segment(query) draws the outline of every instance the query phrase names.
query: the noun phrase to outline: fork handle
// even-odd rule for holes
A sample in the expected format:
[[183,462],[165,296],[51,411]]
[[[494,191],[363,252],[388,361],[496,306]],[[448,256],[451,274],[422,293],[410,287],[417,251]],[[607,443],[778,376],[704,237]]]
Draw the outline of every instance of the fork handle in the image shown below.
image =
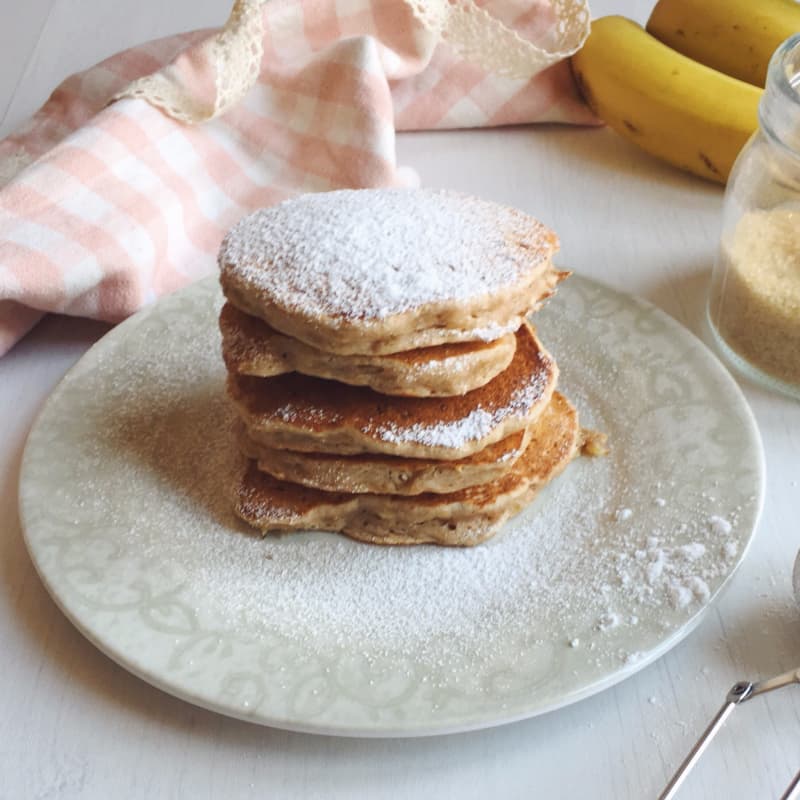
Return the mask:
[[[657,800],[672,800],[688,774],[736,706],[750,697],[753,689],[753,683],[745,681],[736,683],[728,693],[724,704],[697,741],[664,790]],[[790,800],[798,796],[790,794],[785,800]],[[800,779],[799,773],[796,779]]]
[[797,800],[800,796],[800,772],[798,772],[793,779],[791,783],[779,800]]
[[726,702],[708,726],[677,770],[663,792],[657,800],[672,800],[683,783],[689,772],[700,758],[712,739],[723,725],[727,718],[737,705],[735,701],[726,700]]

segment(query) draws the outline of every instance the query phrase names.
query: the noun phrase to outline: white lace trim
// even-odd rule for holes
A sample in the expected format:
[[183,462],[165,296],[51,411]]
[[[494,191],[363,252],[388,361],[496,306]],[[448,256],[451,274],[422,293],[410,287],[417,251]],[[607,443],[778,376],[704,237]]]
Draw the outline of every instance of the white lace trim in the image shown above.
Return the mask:
[[472,0],[405,0],[415,16],[425,28],[449,44],[463,59],[476,64],[491,73],[514,79],[527,80],[545,68],[571,55],[581,47],[589,33],[590,15],[587,0],[550,0],[556,23],[551,37],[555,45],[552,49],[538,46],[525,39]]
[[[545,68],[567,57],[580,48],[589,32],[590,18],[587,0],[550,0],[556,23],[549,37],[553,46],[540,47],[527,40],[472,0],[404,0],[422,26],[434,36],[436,42],[445,41],[464,59],[476,64],[491,73],[518,80],[528,80]],[[203,45],[215,70],[215,98],[213,104],[204,104],[168,75],[160,72],[138,79],[113,98],[139,97],[162,109],[173,118],[188,123],[201,122],[220,115],[240,101],[257,79],[263,54],[263,0],[235,0],[229,19],[223,28]]]
[[202,45],[207,51],[209,59],[215,70],[215,96],[213,105],[203,104],[167,75],[159,72],[138,79],[112,98],[114,100],[133,97],[141,98],[160,108],[176,120],[188,123],[196,123],[211,119],[222,114],[241,100],[257,79],[263,54],[263,22],[262,7],[264,0],[236,0],[224,28]]

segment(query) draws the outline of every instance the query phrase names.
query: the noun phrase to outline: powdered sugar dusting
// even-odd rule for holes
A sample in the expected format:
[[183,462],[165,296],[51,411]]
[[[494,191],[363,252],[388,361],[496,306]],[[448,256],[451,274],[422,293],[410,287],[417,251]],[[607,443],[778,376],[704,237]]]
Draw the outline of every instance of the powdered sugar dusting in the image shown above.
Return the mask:
[[[219,259],[224,273],[239,286],[267,294],[273,303],[289,311],[309,315],[325,314],[346,319],[381,319],[425,304],[476,299],[514,285],[546,264],[557,244],[554,235],[538,221],[516,210],[449,191],[398,189],[348,190],[303,195],[244,217],[230,232],[222,244]],[[498,338],[505,332],[501,325],[481,332],[487,340]]]
[[[298,647],[345,648],[358,641],[382,656],[412,657],[434,664],[447,651],[449,658],[490,659],[500,644],[542,628],[564,630],[568,641],[579,641],[597,664],[630,658],[632,652],[621,644],[650,608],[667,618],[669,613],[687,613],[709,597],[708,585],[731,568],[727,550],[712,546],[713,535],[702,500],[684,533],[668,516],[660,523],[642,512],[652,504],[625,497],[640,523],[620,525],[606,509],[619,492],[620,455],[577,461],[493,541],[474,549],[372,547],[331,534],[297,534],[259,539],[233,518],[225,488],[237,458],[228,430],[232,415],[223,397],[224,373],[202,358],[193,362],[193,369],[166,364],[171,373],[152,380],[157,364],[135,358],[126,367],[152,379],[114,394],[115,416],[106,420],[99,440],[88,436],[81,442],[81,462],[106,464],[102,492],[93,492],[96,510],[111,530],[123,530],[125,545],[147,564],[172,566],[174,580],[202,588],[204,607],[221,628],[243,625],[252,632],[270,629]],[[140,518],[140,497],[148,497],[146,518]],[[601,425],[609,419],[585,414],[587,421]]]
[[506,403],[497,405],[490,409],[479,407],[474,409],[462,418],[443,422],[423,424],[418,423],[401,427],[375,423],[371,429],[382,441],[393,442],[411,442],[427,446],[458,448],[485,437],[503,422],[516,418],[526,418],[535,404],[540,400],[549,378],[544,372],[535,374],[530,382],[514,391]]
[[516,330],[516,322],[508,325],[493,324],[480,328],[473,329],[470,333],[473,338],[479,340],[489,342],[495,341],[503,336]]

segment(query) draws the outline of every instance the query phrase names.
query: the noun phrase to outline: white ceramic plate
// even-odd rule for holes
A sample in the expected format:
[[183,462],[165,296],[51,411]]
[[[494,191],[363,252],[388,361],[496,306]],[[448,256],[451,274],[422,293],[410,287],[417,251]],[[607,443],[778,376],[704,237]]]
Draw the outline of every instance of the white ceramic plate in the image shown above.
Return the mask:
[[69,618],[98,647],[133,673],[180,698],[223,713],[286,729],[361,736],[420,735],[486,727],[556,709],[616,683],[657,658],[693,629],[745,555],[761,509],[764,479],[763,456],[755,422],[735,382],[701,343],[666,315],[640,300],[575,276],[535,319],[540,335],[561,366],[561,388],[577,404],[584,423],[609,433],[612,454],[602,459],[581,458],[493,540],[475,549],[373,547],[330,534],[309,533],[259,539],[232,518],[225,495],[232,455],[215,317],[221,301],[214,281],[204,281],[163,300],[117,327],[86,354],[50,397],[28,440],[21,478],[21,514],[29,551],[50,593]]

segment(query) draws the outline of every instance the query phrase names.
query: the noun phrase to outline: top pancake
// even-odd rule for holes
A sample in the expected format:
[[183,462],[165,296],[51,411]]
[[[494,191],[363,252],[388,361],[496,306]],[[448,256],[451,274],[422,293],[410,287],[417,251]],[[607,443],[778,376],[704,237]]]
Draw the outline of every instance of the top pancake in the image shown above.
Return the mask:
[[452,342],[495,339],[518,327],[565,275],[552,268],[551,258],[558,246],[557,236],[538,221],[517,210],[449,191],[397,189],[376,189],[307,194],[244,217],[226,236],[219,253],[222,288],[230,301],[244,311],[260,317],[277,330],[324,351],[345,354],[390,353]]

